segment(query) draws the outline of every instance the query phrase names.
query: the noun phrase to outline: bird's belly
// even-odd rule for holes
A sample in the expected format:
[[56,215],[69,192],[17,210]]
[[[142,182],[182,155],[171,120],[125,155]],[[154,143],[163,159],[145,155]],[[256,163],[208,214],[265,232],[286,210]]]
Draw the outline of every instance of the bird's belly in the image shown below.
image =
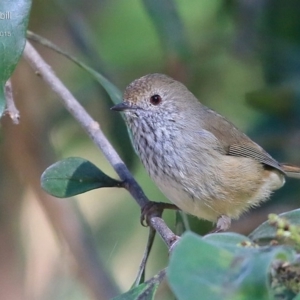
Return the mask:
[[[272,191],[280,187],[284,184],[284,180],[283,175],[278,172],[265,172],[261,166],[259,164],[253,166],[259,170],[248,170],[240,166],[231,170],[231,174],[239,172],[243,175],[239,177],[213,176],[204,175],[199,173],[198,180],[191,184],[190,178],[185,178],[162,176],[151,176],[164,195],[182,210],[199,218],[215,222],[221,215],[225,215],[233,219],[237,218],[252,207],[258,205],[263,201],[267,200]],[[234,168],[234,162],[230,162],[227,157],[226,165],[221,168],[220,175],[222,170],[228,170],[229,166]],[[240,158],[237,162],[241,163],[245,162],[245,166],[249,167],[248,159]]]
[[232,198],[228,195],[227,199],[224,192],[221,196],[219,193],[220,198],[213,196],[215,195],[208,196],[207,194],[203,195],[198,195],[198,197],[193,196],[189,193],[178,186],[175,186],[165,181],[155,182],[159,188],[168,199],[183,211],[199,218],[213,222],[217,222],[218,218],[223,215],[227,216],[233,219],[237,219],[242,214],[250,208],[257,205],[262,201],[267,199],[269,195],[260,195],[260,192],[252,196],[248,196],[246,192],[238,197]]
[[211,199],[205,199],[201,197],[195,197],[186,191],[176,182],[171,182],[168,180],[155,180],[156,184],[162,192],[170,201],[176,205],[183,211],[199,218],[215,222],[222,213],[215,209],[209,202],[212,202]]
[[223,155],[212,149],[197,149],[191,144],[187,144],[191,146],[175,147],[172,139],[167,139],[153,144],[146,136],[134,136],[139,141],[136,148],[139,153],[141,160],[150,176],[165,196],[182,210],[197,217],[214,222],[222,215],[235,219],[252,207],[258,205],[263,201],[267,199],[272,191],[280,187],[284,182],[281,175],[276,173],[266,174],[262,164],[250,158],[238,157]]

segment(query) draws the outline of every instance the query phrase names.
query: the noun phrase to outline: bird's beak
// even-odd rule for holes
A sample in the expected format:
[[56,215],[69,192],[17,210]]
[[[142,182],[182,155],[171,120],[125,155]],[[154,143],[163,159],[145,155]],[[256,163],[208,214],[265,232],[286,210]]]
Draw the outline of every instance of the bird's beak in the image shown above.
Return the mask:
[[133,105],[126,101],[125,101],[123,102],[122,102],[110,108],[110,109],[115,111],[119,111],[134,110],[138,108],[136,105]]

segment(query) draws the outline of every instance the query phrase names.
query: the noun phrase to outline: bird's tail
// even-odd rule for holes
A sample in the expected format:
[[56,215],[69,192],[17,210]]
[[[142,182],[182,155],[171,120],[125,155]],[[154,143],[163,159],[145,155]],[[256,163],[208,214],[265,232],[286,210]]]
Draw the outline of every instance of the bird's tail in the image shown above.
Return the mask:
[[300,179],[300,167],[298,166],[293,165],[289,164],[281,164],[281,166],[283,170],[286,174],[288,177],[297,178],[295,179]]

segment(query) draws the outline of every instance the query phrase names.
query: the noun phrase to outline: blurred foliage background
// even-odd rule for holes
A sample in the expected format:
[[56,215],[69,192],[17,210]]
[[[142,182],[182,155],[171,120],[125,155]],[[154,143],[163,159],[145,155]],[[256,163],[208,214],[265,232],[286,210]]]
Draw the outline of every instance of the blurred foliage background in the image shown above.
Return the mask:
[[[183,82],[206,105],[223,114],[280,161],[300,164],[300,2],[296,0],[189,0],[183,1],[161,0],[57,1],[34,1],[30,18],[29,29],[49,39],[103,74],[121,89],[136,78],[151,72],[165,73]],[[21,60],[12,78],[16,104],[21,114],[20,125],[16,126],[6,116],[2,121],[1,139],[0,240],[0,288],[3,299],[105,299],[129,289],[135,278],[147,239],[148,230],[139,225],[139,208],[125,191],[117,189],[105,189],[93,191],[72,199],[56,199],[45,194],[40,187],[39,178],[44,169],[61,158],[79,156],[90,160],[112,177],[116,175],[103,156],[43,82],[32,71],[25,62]],[[127,164],[151,200],[167,201],[150,180],[133,151],[122,119],[108,108],[113,105],[103,89],[88,75],[72,63],[50,50],[36,44],[36,48],[93,117],[99,121],[103,130]],[[300,183],[290,178],[284,187],[274,195],[270,201],[233,224],[232,230],[246,234],[267,218],[268,213],[286,211],[299,206]],[[167,265],[168,252],[158,237],[151,255],[146,274],[148,278]],[[95,294],[76,258],[81,257],[84,262],[87,249],[91,266],[100,266],[103,279],[97,287],[100,292]],[[190,217],[192,229],[202,235],[212,228],[210,224]],[[174,299],[168,289],[167,284],[162,284],[156,299]],[[170,227],[174,228],[174,213],[168,211],[163,215]],[[83,241],[87,247],[84,251],[78,245]],[[71,242],[65,236],[72,236]]]

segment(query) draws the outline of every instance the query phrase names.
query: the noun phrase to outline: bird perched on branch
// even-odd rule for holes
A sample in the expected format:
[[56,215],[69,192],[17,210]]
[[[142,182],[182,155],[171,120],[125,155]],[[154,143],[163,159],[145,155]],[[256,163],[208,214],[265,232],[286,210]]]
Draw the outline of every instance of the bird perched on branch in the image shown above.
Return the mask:
[[184,211],[197,217],[217,223],[216,231],[224,231],[230,227],[231,219],[236,219],[244,212],[268,199],[271,193],[284,185],[286,176],[300,178],[300,167],[277,162],[266,151],[238,129],[223,116],[201,104],[195,96],[181,83],[163,74],[149,74],[134,81],[125,89],[123,102],[112,107],[113,110],[124,112],[127,123],[132,133],[134,146],[143,164],[150,176],[167,198]]

